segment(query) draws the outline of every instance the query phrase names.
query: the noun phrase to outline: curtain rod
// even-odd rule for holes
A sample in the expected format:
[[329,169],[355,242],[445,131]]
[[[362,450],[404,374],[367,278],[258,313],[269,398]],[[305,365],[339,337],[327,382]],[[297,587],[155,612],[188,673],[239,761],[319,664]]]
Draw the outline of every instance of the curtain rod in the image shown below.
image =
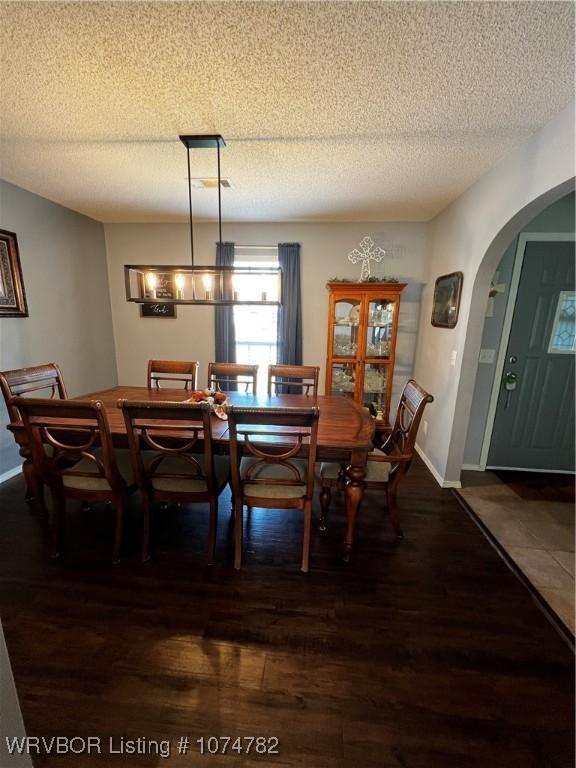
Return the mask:
[[251,249],[249,250],[265,249],[269,250],[270,249],[277,249],[278,245],[235,245],[236,250],[237,249]]

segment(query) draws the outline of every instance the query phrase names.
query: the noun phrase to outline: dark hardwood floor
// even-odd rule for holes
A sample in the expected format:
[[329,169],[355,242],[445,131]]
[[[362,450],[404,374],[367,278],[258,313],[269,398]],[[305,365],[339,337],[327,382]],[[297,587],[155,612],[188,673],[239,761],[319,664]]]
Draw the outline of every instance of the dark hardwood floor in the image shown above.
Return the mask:
[[[0,611],[28,735],[98,735],[106,739],[102,755],[34,758],[39,768],[81,768],[93,766],[281,766],[319,768],[568,768],[574,765],[573,655],[450,492],[441,490],[418,459],[398,495],[406,539],[396,548],[373,493],[368,493],[361,511],[354,562],[346,566],[339,559],[344,520],[341,500],[335,505],[326,534],[314,531],[310,574],[298,572],[303,521],[298,513],[253,511],[246,523],[246,557],[242,572],[233,571],[228,494],[221,498],[217,566],[205,568],[206,512],[201,508],[173,508],[157,513],[152,561],[139,563],[140,528],[137,503],[127,519],[124,558],[117,567],[110,563],[114,515],[103,505],[86,512],[71,503],[67,529],[68,551],[60,561],[49,561],[44,551],[42,526],[24,502],[21,478],[0,485]],[[280,740],[278,756],[199,756],[195,740],[202,736],[275,736]],[[172,739],[172,758],[107,754],[108,737]],[[190,752],[185,757],[174,754],[177,737],[190,736]]]

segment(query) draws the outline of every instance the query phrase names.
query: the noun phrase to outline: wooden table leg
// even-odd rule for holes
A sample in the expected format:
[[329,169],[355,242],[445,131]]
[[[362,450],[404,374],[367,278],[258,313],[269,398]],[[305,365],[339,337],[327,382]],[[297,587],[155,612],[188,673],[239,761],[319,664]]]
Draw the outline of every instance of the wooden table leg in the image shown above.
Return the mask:
[[367,452],[353,452],[350,465],[346,468],[347,480],[345,491],[345,501],[347,524],[345,542],[344,561],[349,562],[354,541],[355,525],[358,512],[364,493],[364,481],[366,474],[366,470]]

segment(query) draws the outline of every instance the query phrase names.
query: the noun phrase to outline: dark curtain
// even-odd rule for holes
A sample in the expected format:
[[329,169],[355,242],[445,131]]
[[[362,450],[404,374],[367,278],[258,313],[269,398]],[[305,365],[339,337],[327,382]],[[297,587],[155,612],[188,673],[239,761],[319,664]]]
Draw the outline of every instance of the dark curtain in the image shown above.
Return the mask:
[[[215,307],[215,362],[236,363],[235,334],[233,306],[224,305]],[[216,266],[233,266],[235,246],[234,242],[223,242],[217,244],[216,261]],[[224,297],[233,298],[231,279],[224,284]]]
[[282,288],[283,300],[278,312],[278,363],[288,365],[302,365],[302,322],[300,276],[300,243],[278,243],[278,257],[279,265],[282,271]]

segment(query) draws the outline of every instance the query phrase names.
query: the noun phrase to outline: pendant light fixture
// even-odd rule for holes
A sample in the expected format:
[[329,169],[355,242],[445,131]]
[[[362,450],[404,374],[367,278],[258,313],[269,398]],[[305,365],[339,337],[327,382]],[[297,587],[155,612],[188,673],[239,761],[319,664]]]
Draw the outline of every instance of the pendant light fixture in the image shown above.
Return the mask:
[[217,152],[218,174],[217,182],[218,196],[218,243],[222,245],[220,148],[226,145],[221,135],[180,135],[180,139],[187,151],[188,189],[190,241],[190,265],[125,265],[126,301],[143,304],[149,303],[220,305],[277,305],[281,303],[281,268],[257,268],[233,266],[195,265],[192,199],[191,149],[215,148]]

